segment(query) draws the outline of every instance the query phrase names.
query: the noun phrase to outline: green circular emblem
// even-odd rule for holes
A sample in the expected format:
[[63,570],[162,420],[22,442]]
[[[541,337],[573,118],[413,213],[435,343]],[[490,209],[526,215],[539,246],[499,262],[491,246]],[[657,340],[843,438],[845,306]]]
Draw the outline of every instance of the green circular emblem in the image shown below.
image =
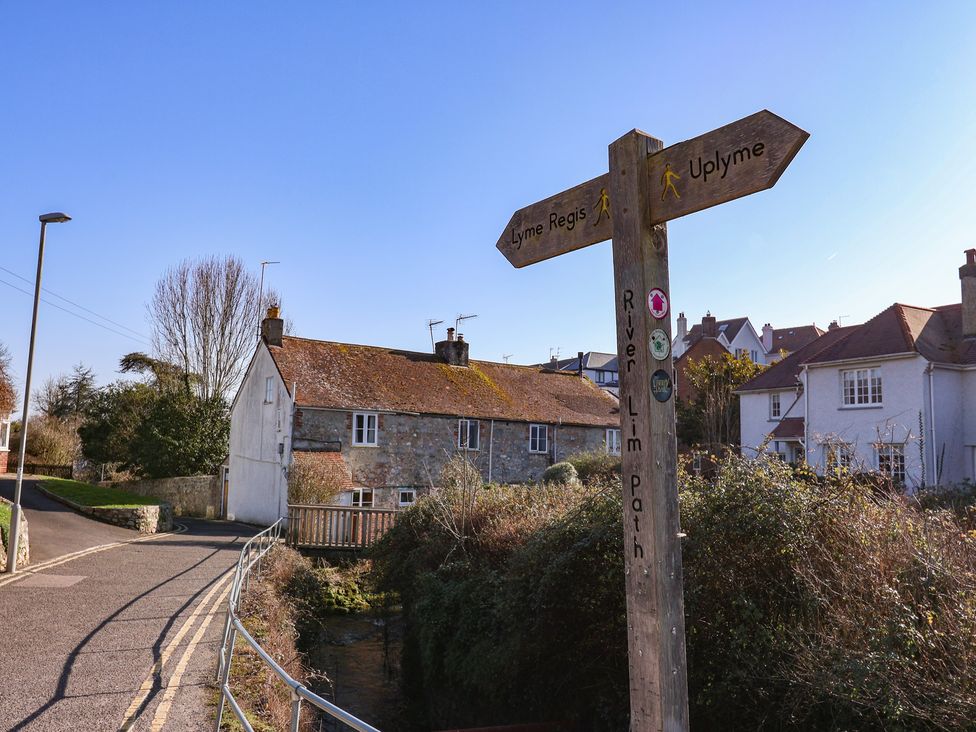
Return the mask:
[[670,344],[666,333],[661,329],[656,329],[650,334],[649,343],[649,349],[652,356],[658,360],[666,360],[670,353]]

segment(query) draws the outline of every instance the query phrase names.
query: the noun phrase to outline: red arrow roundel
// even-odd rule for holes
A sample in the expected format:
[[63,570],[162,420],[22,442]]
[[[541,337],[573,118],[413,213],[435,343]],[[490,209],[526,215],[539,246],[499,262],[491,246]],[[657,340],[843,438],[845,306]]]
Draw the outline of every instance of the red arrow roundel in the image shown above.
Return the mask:
[[667,296],[664,291],[659,288],[654,288],[649,292],[647,300],[649,311],[654,318],[661,320],[665,318],[669,311],[669,304]]

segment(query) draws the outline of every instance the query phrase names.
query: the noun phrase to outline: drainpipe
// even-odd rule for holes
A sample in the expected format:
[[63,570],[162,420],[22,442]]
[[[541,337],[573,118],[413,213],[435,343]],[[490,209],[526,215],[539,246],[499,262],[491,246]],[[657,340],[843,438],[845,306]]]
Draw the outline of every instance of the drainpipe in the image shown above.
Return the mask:
[[807,448],[809,437],[809,386],[808,381],[809,379],[807,365],[803,365],[801,370],[802,378],[802,382],[804,393],[804,430],[802,444],[804,451],[804,463],[808,464],[808,459]]
[[491,420],[490,423],[489,443],[488,464],[488,482],[491,483],[492,481],[492,462],[493,442],[494,420]]
[[935,365],[930,362],[926,368],[929,378],[930,436],[931,450],[932,458],[931,463],[932,487],[936,486],[938,480],[936,458],[937,453],[936,448],[935,411],[934,392],[934,373]]

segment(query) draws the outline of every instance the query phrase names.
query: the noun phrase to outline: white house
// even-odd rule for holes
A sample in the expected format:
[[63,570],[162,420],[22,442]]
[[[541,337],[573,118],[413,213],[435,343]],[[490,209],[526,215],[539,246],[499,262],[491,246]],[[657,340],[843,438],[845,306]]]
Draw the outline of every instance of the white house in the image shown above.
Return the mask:
[[817,338],[824,332],[815,325],[808,325],[774,329],[769,323],[765,324],[760,335],[747,317],[742,317],[719,321],[709,313],[697,324],[688,329],[686,316],[682,311],[676,320],[676,334],[671,347],[676,360],[704,338],[713,338],[729,352],[736,356],[747,355],[754,363],[767,364],[780,360],[782,352],[790,353],[801,348]]
[[0,474],[6,473],[8,468],[9,448],[10,430],[11,426],[10,415],[0,411]]
[[976,250],[966,251],[967,263],[960,269],[962,303],[929,308],[894,304],[862,325],[833,329],[743,386],[739,391],[743,455],[754,454],[769,436],[766,448],[791,461],[804,460],[822,473],[836,466],[885,472],[910,489],[976,479]]
[[611,353],[591,352],[580,352],[576,358],[556,360],[551,361],[547,364],[542,364],[543,367],[552,368],[556,370],[581,373],[603,389],[614,395],[619,397],[619,371],[617,355]]
[[620,449],[619,402],[586,378],[552,369],[469,360],[469,344],[448,328],[447,339],[436,344],[434,354],[286,336],[275,308],[261,324],[262,336],[231,409],[227,513],[237,519],[266,525],[287,514],[288,476],[291,466],[302,464],[330,472],[329,487],[337,490],[333,502],[364,509],[405,507],[441,481],[443,468],[461,453],[486,482],[517,483],[537,481],[548,466],[576,453],[602,450],[616,454]]

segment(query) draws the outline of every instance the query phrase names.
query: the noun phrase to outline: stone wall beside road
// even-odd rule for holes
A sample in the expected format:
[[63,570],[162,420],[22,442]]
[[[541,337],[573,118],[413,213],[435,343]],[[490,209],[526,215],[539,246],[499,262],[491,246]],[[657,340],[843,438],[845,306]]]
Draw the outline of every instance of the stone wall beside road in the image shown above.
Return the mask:
[[174,515],[204,518],[218,518],[220,514],[220,481],[218,476],[186,476],[152,480],[143,480],[109,483],[105,485],[139,495],[155,498],[170,504]]
[[[29,539],[28,522],[26,516],[22,512],[20,523],[20,535],[18,543],[18,566],[28,565],[30,556],[29,547]],[[0,527],[0,572],[6,566],[7,558],[7,545],[9,541],[8,533],[6,529]],[[12,506],[11,502],[4,498],[0,497],[0,502]]]

